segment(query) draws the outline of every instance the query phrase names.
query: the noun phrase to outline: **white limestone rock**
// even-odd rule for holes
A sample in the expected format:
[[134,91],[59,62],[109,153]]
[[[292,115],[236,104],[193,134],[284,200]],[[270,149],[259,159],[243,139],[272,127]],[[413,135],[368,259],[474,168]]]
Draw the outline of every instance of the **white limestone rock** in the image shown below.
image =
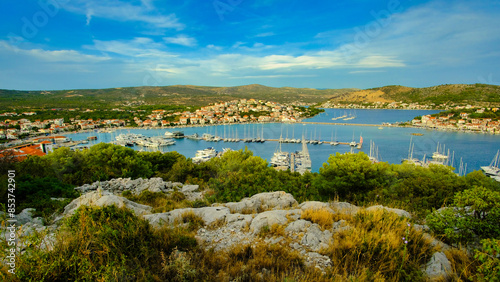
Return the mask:
[[272,227],[274,224],[283,225],[287,224],[289,219],[292,220],[296,220],[300,218],[301,210],[295,209],[297,210],[275,210],[263,212],[257,215],[252,221],[250,225],[250,232],[255,234],[259,233],[264,226]]
[[383,209],[387,211],[387,212],[391,212],[396,214],[401,217],[411,218],[411,216],[409,212],[405,211],[400,209],[390,208],[380,205],[376,205],[367,208],[366,211],[375,211],[381,209]]
[[425,271],[427,278],[431,281],[440,281],[444,279],[446,280],[450,275],[452,271],[452,267],[450,262],[446,256],[443,252],[437,252],[433,254],[431,259],[426,266]]
[[74,200],[69,204],[65,208],[63,215],[66,216],[72,215],[76,210],[79,207],[83,205],[87,206],[104,207],[106,206],[115,205],[120,208],[124,207],[134,212],[138,216],[146,215],[151,213],[152,207],[145,205],[139,204],[131,201],[123,197],[114,195],[110,192],[100,190],[87,193]]
[[290,208],[298,204],[291,194],[281,191],[276,192],[270,192],[257,194],[249,198],[245,198],[238,202],[232,202],[224,204],[227,207],[234,213],[255,213],[267,210],[276,209],[281,209]]

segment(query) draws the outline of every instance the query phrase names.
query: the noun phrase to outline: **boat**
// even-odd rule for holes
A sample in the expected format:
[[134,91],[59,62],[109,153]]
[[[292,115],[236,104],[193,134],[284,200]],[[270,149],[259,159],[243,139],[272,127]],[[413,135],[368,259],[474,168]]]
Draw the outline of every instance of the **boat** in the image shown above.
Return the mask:
[[192,140],[199,140],[203,139],[196,133],[193,133],[195,134],[185,136],[185,138]]
[[193,163],[198,163],[205,162],[217,156],[217,152],[213,147],[209,147],[206,149],[202,150],[198,150],[195,155],[196,156],[192,158]]
[[[448,159],[449,157],[448,155],[444,155],[444,154],[440,152],[440,150],[439,141],[437,144],[437,148],[436,152],[433,153],[432,158],[439,162],[440,161],[444,162],[444,161]],[[445,151],[444,146],[443,147],[442,151]]]
[[310,172],[311,170],[311,161],[309,152],[304,138],[302,140],[302,151],[295,151],[297,152],[291,154],[290,165],[291,170],[303,174],[308,171]]
[[97,140],[97,136],[89,136],[88,135],[87,140]]
[[333,139],[333,131],[332,134],[332,139],[330,143],[331,145],[335,146],[339,145],[339,142],[337,140],[337,130],[335,130],[335,139]]
[[495,177],[500,177],[500,167],[499,169],[500,161],[500,151],[499,149],[491,162],[489,166],[481,166],[481,168],[486,175],[494,178]]
[[185,137],[183,132],[179,131],[174,132],[172,134],[174,135],[171,137],[178,139],[184,138]]
[[289,153],[287,152],[283,152],[281,149],[281,143],[279,143],[279,150],[276,151],[271,158],[270,163],[272,167],[278,170],[286,170],[290,168],[290,160]]
[[166,131],[164,135],[165,135],[165,137],[169,138],[173,138],[174,136],[174,134],[172,132]]
[[348,144],[352,147],[354,147],[358,144],[354,141],[354,133],[353,131],[353,136],[352,141]]
[[402,163],[412,164],[418,166],[422,166],[423,164],[423,162],[418,159],[414,158],[413,159],[414,144],[412,141],[412,136],[410,139],[410,143],[408,152],[408,156],[406,159],[402,159]]
[[379,152],[378,151],[378,147],[376,147],[374,142],[370,140],[370,148],[369,159],[372,163],[376,163],[380,162]]

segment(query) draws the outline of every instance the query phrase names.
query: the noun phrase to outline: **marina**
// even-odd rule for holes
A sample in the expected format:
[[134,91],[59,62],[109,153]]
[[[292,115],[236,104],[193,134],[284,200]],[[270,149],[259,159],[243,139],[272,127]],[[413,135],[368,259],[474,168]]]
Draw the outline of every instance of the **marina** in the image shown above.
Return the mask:
[[[383,161],[400,165],[402,158],[408,158],[409,152],[408,143],[413,142],[410,159],[429,161],[436,150],[438,144],[446,144],[446,153],[442,149],[438,151],[446,156],[448,149],[456,154],[450,156],[448,164],[456,168],[455,172],[459,172],[462,160],[462,171],[480,170],[482,166],[487,166],[498,149],[498,136],[493,135],[458,132],[435,131],[426,129],[384,126],[382,130],[378,129],[383,122],[393,123],[399,120],[409,119],[416,115],[426,114],[433,111],[358,110],[356,120],[373,120],[380,124],[370,126],[322,124],[326,119],[330,120],[333,115],[334,109],[326,109],[326,112],[306,120],[302,123],[266,123],[221,125],[209,126],[160,129],[117,129],[112,132],[100,132],[96,131],[68,134],[64,134],[74,142],[86,140],[88,136],[97,136],[98,140],[89,140],[87,144],[77,145],[87,147],[100,142],[110,142],[115,141],[115,136],[128,133],[141,134],[147,137],[164,136],[166,132],[183,131],[185,138],[175,139],[175,146],[148,147],[132,146],[133,150],[156,151],[176,151],[190,158],[195,157],[197,151],[211,147],[221,153],[226,147],[235,150],[242,150],[247,149],[270,162],[279,143],[283,152],[296,152],[302,150],[302,137],[303,135],[310,155],[312,172],[318,172],[320,167],[326,162],[331,154],[351,152],[363,152],[370,156],[370,147],[367,140],[376,143],[379,156],[383,157]],[[363,145],[358,149],[361,138],[366,140],[367,145]],[[321,123],[311,123],[316,120]],[[350,146],[353,141],[357,144]],[[224,139],[224,130],[227,134]],[[367,117],[371,113],[373,117]]]

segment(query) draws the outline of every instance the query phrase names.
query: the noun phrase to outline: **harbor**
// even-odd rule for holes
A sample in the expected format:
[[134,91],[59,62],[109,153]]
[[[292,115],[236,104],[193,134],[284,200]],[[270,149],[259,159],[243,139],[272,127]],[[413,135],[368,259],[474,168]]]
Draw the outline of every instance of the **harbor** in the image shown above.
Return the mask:
[[[288,152],[302,151],[302,135],[308,147],[311,161],[311,172],[318,172],[320,167],[327,161],[329,156],[336,153],[363,152],[370,156],[370,142],[375,142],[381,161],[396,164],[400,164],[403,158],[407,158],[410,138],[414,144],[413,158],[421,160],[426,156],[426,161],[436,151],[437,143],[445,144],[447,148],[456,153],[453,163],[450,157],[449,165],[455,167],[458,174],[461,158],[463,164],[467,164],[465,171],[481,170],[481,166],[487,166],[498,149],[498,136],[486,134],[479,134],[449,131],[436,131],[418,128],[409,128],[380,125],[384,122],[394,123],[405,118],[401,116],[401,111],[393,110],[371,111],[357,111],[357,118],[351,121],[365,121],[372,120],[378,123],[370,126],[348,125],[342,126],[331,124],[332,111],[328,110],[324,113],[300,123],[267,123],[219,125],[196,127],[153,129],[116,129],[108,132],[92,131],[67,134],[63,134],[75,142],[89,142],[75,147],[87,147],[100,142],[110,143],[116,141],[117,135],[130,133],[141,134],[147,137],[166,137],[165,132],[183,131],[184,138],[169,138],[175,141],[174,145],[154,147],[148,147],[136,145],[130,147],[135,150],[168,152],[174,150],[189,158],[195,157],[197,151],[211,147],[221,153],[226,147],[235,150],[242,150],[246,148],[269,162],[275,153],[278,144],[282,144],[282,150]],[[419,114],[425,114],[430,111],[404,111],[407,117]],[[86,140],[90,136],[97,136],[97,140]],[[358,149],[361,138],[365,140],[363,145]],[[481,150],[475,150],[477,146],[481,146]],[[372,116],[365,116],[371,112]]]

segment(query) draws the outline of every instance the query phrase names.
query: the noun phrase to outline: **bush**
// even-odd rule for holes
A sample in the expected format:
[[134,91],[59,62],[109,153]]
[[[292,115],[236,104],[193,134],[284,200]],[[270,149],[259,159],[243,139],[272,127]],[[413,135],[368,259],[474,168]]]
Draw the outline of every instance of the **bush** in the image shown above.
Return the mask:
[[161,252],[170,254],[175,247],[181,250],[193,250],[196,246],[196,240],[191,237],[170,229],[152,229],[148,222],[135,216],[131,211],[111,206],[101,208],[95,208],[81,207],[74,215],[67,219],[56,243],[53,251],[43,251],[30,246],[19,259],[19,265],[17,271],[17,276],[20,280],[41,281],[94,281],[151,280],[168,279],[168,277],[161,277],[162,270]]
[[476,242],[480,239],[493,238],[500,238],[500,204],[500,192],[487,189],[483,187],[475,187],[458,193],[454,196],[454,208],[447,208],[443,210],[436,211],[426,217],[427,224],[433,232],[444,237],[446,241],[452,244]]
[[482,250],[476,250],[474,258],[481,263],[477,270],[478,271],[477,278],[478,281],[500,281],[500,240],[496,239],[486,239],[481,241],[482,243]]

